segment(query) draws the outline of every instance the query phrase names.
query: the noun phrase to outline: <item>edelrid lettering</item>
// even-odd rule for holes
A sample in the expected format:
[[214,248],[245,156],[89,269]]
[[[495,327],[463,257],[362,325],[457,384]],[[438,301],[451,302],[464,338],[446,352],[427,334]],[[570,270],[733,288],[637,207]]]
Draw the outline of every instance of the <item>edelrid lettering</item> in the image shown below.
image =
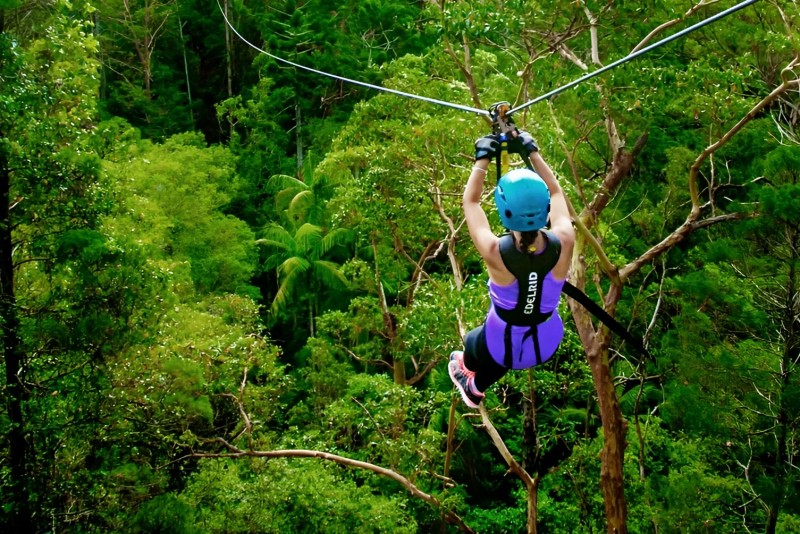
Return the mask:
[[534,304],[537,296],[538,276],[537,272],[532,272],[529,274],[528,285],[526,303],[524,309],[524,314],[532,314],[535,308]]

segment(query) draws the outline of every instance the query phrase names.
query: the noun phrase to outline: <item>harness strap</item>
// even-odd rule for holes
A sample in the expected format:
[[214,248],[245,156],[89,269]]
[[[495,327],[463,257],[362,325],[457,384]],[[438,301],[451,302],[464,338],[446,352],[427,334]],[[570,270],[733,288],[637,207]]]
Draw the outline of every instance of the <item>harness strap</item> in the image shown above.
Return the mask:
[[641,355],[648,359],[653,359],[650,353],[644,346],[642,340],[633,336],[630,332],[583,292],[569,282],[565,282],[562,292],[579,303],[608,327],[611,331],[619,336],[627,342]]
[[[504,332],[504,347],[505,351],[504,358],[504,365],[506,368],[513,369],[512,327],[511,323],[507,323]],[[541,365],[542,359],[538,333],[538,325],[535,325],[528,328],[528,330],[523,334],[522,341],[523,346],[528,337],[532,338],[537,365]],[[520,347],[519,359],[521,362],[522,356],[522,350]]]
[[[535,352],[535,354],[537,365],[541,365],[542,361],[541,350],[539,341],[538,330],[538,325],[534,325],[529,331],[534,335],[532,335]],[[524,336],[523,341],[524,343]]]
[[506,326],[504,330],[504,367],[511,369],[513,368],[512,341],[512,326],[510,323],[506,323]]
[[[510,323],[506,322],[506,326],[504,330],[504,366],[510,369],[514,368],[513,367],[512,326],[514,326]],[[530,337],[533,343],[537,365],[541,365],[542,361],[542,356],[538,333],[538,323],[535,325],[531,325],[523,335],[521,342],[524,346],[525,341]],[[542,315],[548,318],[551,316],[552,312]],[[522,356],[522,351],[520,347],[519,359],[521,362]],[[540,322],[548,320],[546,319]]]

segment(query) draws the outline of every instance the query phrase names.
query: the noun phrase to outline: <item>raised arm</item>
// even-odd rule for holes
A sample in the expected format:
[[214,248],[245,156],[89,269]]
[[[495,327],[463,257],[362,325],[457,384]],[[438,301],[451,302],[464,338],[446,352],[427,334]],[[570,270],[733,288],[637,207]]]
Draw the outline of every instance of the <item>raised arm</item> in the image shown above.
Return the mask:
[[492,136],[487,136],[477,140],[475,144],[476,150],[476,159],[468,179],[463,195],[462,204],[470,236],[477,250],[485,261],[489,261],[493,256],[493,251],[496,247],[496,237],[492,231],[487,217],[480,203],[484,188],[484,182],[487,177],[489,164],[492,158],[496,156],[496,152],[499,147],[497,139]]

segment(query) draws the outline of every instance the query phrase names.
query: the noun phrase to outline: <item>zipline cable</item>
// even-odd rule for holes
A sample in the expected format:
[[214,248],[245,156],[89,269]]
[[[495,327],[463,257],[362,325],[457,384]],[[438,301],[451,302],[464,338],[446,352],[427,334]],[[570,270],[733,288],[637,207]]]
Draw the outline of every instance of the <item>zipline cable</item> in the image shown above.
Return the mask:
[[[675,40],[757,2],[759,0],[746,0],[732,7],[695,24],[670,36],[570,82],[515,108],[510,110],[506,113],[510,115],[574,87],[579,84]],[[257,51],[277,61],[309,72],[367,88],[389,93],[408,98],[415,99],[481,115],[491,115],[488,111],[392,89],[371,84],[329,73],[293,62],[272,54],[264,50],[245,39],[230,22],[218,0],[217,1],[218,7],[227,25],[237,36],[243,42]]]
[[306,71],[338,80],[368,88],[389,93],[408,98],[420,100],[460,110],[482,115],[489,115],[488,111],[449,102],[412,94],[343,77],[322,71],[290,61],[272,54],[264,50],[250,42],[242,36],[230,22],[218,0],[217,1],[218,7],[228,27],[246,44],[257,51],[277,61]]
[[[576,86],[579,84],[675,40],[757,2],[759,0],[745,0],[745,1],[693,25],[653,44],[641,49],[584,76],[566,84],[513,109],[508,109],[508,103],[503,103],[506,107],[501,114],[503,121],[513,124],[510,120],[510,115]],[[218,0],[218,7],[228,27],[246,44],[257,51],[279,62],[313,73],[341,81],[407,98],[419,100],[481,115],[486,115],[497,121],[497,104],[489,111],[412,94],[343,77],[322,71],[293,62],[272,54],[253,44],[243,37],[230,22]],[[642,342],[633,336],[619,323],[579,289],[567,282],[563,292],[580,303],[615,333],[630,343],[644,357],[653,359]]]
[[757,2],[759,0],[747,0],[730,8],[693,25],[649,46],[641,49],[584,76],[562,86],[508,111],[509,115],[556,95],[585,81],[640,56],[674,40],[682,37],[704,26],[712,23],[732,13]]

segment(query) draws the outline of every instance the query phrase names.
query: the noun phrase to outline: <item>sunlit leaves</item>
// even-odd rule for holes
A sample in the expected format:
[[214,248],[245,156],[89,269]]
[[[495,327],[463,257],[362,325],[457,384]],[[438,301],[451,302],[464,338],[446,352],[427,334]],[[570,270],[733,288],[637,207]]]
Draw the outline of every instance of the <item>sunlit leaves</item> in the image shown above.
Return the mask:
[[174,136],[162,145],[144,143],[128,147],[123,153],[128,156],[108,165],[109,172],[116,178],[124,211],[108,222],[116,231],[144,245],[156,257],[168,257],[179,261],[188,260],[197,290],[203,292],[215,291],[248,292],[249,280],[255,270],[256,258],[255,240],[252,232],[242,221],[224,214],[223,210],[237,192],[240,183],[232,168],[233,162],[230,152],[220,147],[206,148],[201,138],[193,134]]
[[262,532],[279,534],[285,532],[353,532],[370,531],[408,533],[417,532],[416,523],[407,510],[407,504],[403,496],[385,496],[375,492],[372,478],[369,484],[362,484],[348,472],[318,460],[301,459],[297,460],[270,460],[266,462],[204,461],[190,481],[187,490],[180,499],[198,511],[196,521],[204,525],[208,532],[217,533],[257,529]]

